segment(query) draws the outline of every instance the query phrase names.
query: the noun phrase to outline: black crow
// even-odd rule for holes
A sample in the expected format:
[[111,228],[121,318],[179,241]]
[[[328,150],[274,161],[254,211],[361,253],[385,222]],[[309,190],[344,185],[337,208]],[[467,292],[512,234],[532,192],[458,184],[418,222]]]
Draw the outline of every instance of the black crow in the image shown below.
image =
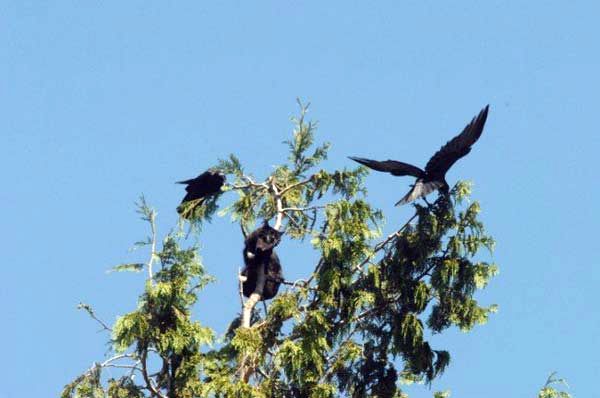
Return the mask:
[[180,184],[186,184],[186,194],[177,210],[177,212],[186,218],[191,215],[196,207],[202,205],[206,198],[221,192],[221,187],[224,185],[226,178],[224,174],[218,171],[209,170],[192,179],[176,182]]
[[377,171],[387,172],[397,176],[402,176],[409,175],[418,178],[411,189],[401,200],[396,203],[396,206],[405,204],[427,195],[436,189],[445,194],[449,192],[449,186],[445,179],[445,175],[449,169],[455,162],[469,153],[473,144],[478,140],[482,133],[487,118],[489,106],[488,105],[465,127],[461,133],[449,141],[436,153],[431,158],[428,162],[424,170],[412,165],[398,161],[393,160],[379,161],[355,157],[349,158]]

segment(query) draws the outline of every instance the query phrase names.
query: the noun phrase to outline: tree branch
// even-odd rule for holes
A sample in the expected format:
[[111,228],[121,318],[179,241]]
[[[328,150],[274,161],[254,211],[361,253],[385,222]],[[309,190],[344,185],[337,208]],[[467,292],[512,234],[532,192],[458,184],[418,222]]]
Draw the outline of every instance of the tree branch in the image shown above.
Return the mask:
[[141,363],[139,362],[135,363],[137,364],[132,365],[122,364],[124,365],[118,364],[109,364],[102,366],[105,368],[109,367],[114,368],[130,369],[134,371],[136,370],[140,372],[143,370],[136,365]]
[[77,308],[79,309],[83,309],[88,313],[90,317],[100,324],[102,326],[103,330],[108,330],[106,331],[112,332],[112,329],[104,322],[97,317],[93,309],[90,305],[84,303],[80,303]]
[[119,354],[108,359],[100,364],[100,367],[105,367],[112,363],[112,362],[125,358],[133,358],[137,357],[133,354]]
[[[315,232],[314,229],[308,228],[303,228],[291,215],[284,211],[284,216],[288,218],[289,221],[293,224],[296,229],[303,232],[307,234],[311,234]],[[319,237],[325,238],[327,236],[326,235],[320,232],[318,232]],[[313,217],[311,217],[307,216],[309,219]]]
[[[252,312],[257,303],[261,300],[266,280],[266,268],[267,264],[265,263],[260,266],[257,270],[257,277],[255,289],[248,299],[243,305],[242,320],[242,327],[249,328],[251,319]],[[276,203],[277,214],[273,228],[279,231],[281,228],[284,214],[282,196],[275,183],[272,179],[269,179],[270,186],[269,188],[273,195]],[[244,382],[247,382],[254,371],[251,366],[245,363],[248,358],[244,358],[241,365],[241,377]],[[264,260],[268,262],[269,258]]]
[[319,205],[318,206],[302,207],[304,208],[294,207],[290,207],[282,208],[281,211],[284,212],[302,212],[314,210],[321,209],[325,208],[327,206]]
[[250,188],[270,189],[269,188],[269,186],[265,183],[256,183],[251,177],[244,175],[242,178],[246,180],[247,184],[243,185],[229,184],[229,185],[232,189],[239,190],[244,190]]
[[384,241],[380,242],[374,246],[373,251],[370,256],[368,256],[359,264],[355,267],[354,271],[362,271],[363,266],[368,263],[372,256],[384,248],[386,245],[399,236],[402,231],[417,217],[418,213],[415,213],[400,229],[393,233],[388,236]]
[[158,396],[160,398],[168,398],[164,395],[155,387],[153,382],[149,376],[147,370],[147,347],[142,350],[141,358],[140,358],[142,369],[142,375],[146,384],[146,385],[149,390],[154,396]]
[[336,352],[331,355],[327,360],[328,364],[327,370],[320,379],[319,384],[322,384],[326,379],[332,375],[335,370],[335,362],[338,358],[344,345],[350,341],[355,333],[358,331],[358,327],[354,327],[352,331],[348,335],[338,346]]
[[[255,289],[246,302],[243,307],[242,322],[242,327],[250,328],[250,323],[252,311],[256,304],[261,300],[266,279],[265,270],[265,264],[257,269],[257,279]],[[281,195],[274,181],[270,180],[270,190],[273,194],[276,204],[277,213],[273,229],[280,230],[284,213],[283,210],[283,204]]]
[[150,283],[153,283],[153,268],[152,270],[154,260],[156,255],[156,228],[155,221],[156,213],[151,209],[149,215],[149,220],[151,227],[151,250],[150,257],[147,264]]
[[238,267],[238,272],[239,290],[239,294],[241,306],[243,309],[244,307],[243,288],[243,284],[247,279],[247,277],[242,275],[241,269],[239,268]]
[[312,176],[307,179],[293,184],[288,186],[281,191],[280,194],[282,197],[288,192],[293,189],[306,184],[312,181],[313,177]]
[[275,198],[277,214],[275,224],[273,228],[279,231],[281,227],[283,217],[284,213],[282,198],[282,193],[278,191],[278,189],[275,183],[271,181],[271,188]]

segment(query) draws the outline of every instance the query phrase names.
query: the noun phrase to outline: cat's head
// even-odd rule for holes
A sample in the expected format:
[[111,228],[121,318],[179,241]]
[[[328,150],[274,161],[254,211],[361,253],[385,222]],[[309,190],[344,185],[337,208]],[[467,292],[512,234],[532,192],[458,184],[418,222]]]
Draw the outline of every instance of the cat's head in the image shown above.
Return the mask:
[[270,250],[277,246],[281,240],[283,233],[270,226],[266,220],[263,225],[259,230],[256,246],[257,250],[265,251]]

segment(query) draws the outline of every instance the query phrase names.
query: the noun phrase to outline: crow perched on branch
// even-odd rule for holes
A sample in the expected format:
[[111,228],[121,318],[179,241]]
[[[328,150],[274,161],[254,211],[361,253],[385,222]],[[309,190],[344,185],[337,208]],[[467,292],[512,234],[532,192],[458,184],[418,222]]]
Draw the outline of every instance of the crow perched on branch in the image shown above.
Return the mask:
[[178,207],[177,212],[184,218],[188,218],[193,214],[195,207],[202,205],[206,198],[217,194],[221,192],[221,187],[224,185],[226,178],[224,174],[218,171],[214,171],[208,170],[201,174],[195,178],[177,182],[179,184],[186,184],[186,191],[187,193]]
[[409,175],[418,178],[410,191],[399,201],[395,205],[403,205],[425,196],[437,189],[444,194],[448,194],[449,186],[445,179],[445,175],[452,165],[471,151],[471,147],[481,136],[488,114],[489,104],[465,127],[461,133],[449,141],[436,153],[429,160],[424,170],[410,164],[393,160],[379,161],[356,157],[349,158],[374,170],[389,173],[396,176],[402,176]]

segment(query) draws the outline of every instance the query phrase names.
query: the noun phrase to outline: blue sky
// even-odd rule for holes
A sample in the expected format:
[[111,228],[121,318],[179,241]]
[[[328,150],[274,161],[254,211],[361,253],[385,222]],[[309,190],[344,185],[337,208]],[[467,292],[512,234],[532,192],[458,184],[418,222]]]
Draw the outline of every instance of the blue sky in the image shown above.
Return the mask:
[[[159,213],[159,230],[164,234],[174,226],[183,188],[172,182],[194,176],[233,151],[249,170],[261,178],[286,156],[281,141],[289,137],[296,96],[312,102],[310,117],[321,121],[317,139],[333,143],[327,168],[352,166],[346,155],[399,159],[423,166],[430,155],[457,132],[488,102],[492,105],[485,132],[470,155],[450,170],[449,182],[467,178],[475,182],[473,198],[481,201],[483,221],[498,243],[493,258],[502,272],[478,298],[485,304],[498,303],[500,310],[487,325],[466,334],[454,329],[434,338],[434,346],[450,349],[454,361],[433,387],[410,387],[411,397],[430,397],[433,390],[451,389],[454,397],[531,397],[554,369],[570,382],[571,392],[580,397],[593,397],[600,374],[598,290],[600,275],[597,246],[599,188],[597,175],[600,140],[597,127],[600,57],[598,50],[598,4],[590,1],[336,2],[177,2],[177,6],[147,1],[4,1],[0,7],[0,156],[2,240],[4,263],[0,299],[4,327],[0,328],[4,349],[2,398],[56,396],[63,385],[104,355],[106,338],[92,321],[74,308],[80,300],[91,304],[107,322],[132,309],[143,282],[141,274],[105,274],[110,265],[141,258],[126,249],[148,233],[134,211],[133,203],[142,192]],[[197,318],[221,333],[239,309],[233,276],[241,262],[239,229],[227,219],[216,219],[201,238],[203,263],[219,280],[201,295]],[[393,204],[406,190],[411,180],[373,173],[368,180],[371,201],[386,212],[388,232],[412,214],[410,207],[394,208]],[[307,275],[314,263],[302,261],[302,246],[284,241],[279,251],[288,277]]]

